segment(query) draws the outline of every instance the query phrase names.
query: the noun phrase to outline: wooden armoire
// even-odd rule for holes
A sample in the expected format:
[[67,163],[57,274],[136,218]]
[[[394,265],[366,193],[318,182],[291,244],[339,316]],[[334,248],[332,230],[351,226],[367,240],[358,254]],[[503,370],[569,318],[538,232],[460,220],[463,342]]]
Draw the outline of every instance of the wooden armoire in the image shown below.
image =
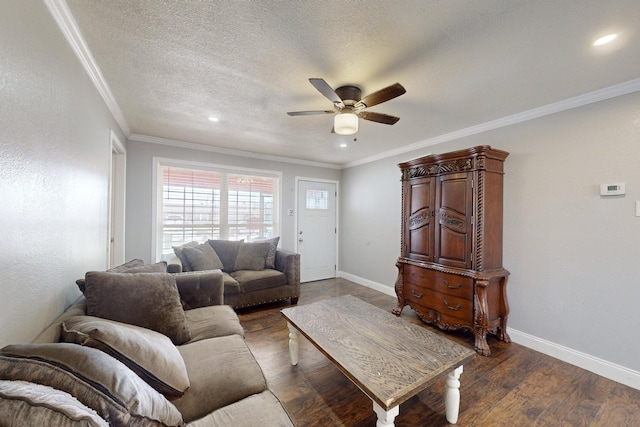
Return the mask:
[[475,350],[486,357],[491,354],[486,338],[487,333],[495,334],[502,341],[511,342],[507,332],[507,319],[509,311],[506,289],[509,272],[502,267],[503,191],[503,165],[508,153],[488,146],[478,146],[444,154],[430,155],[399,164],[402,175],[402,226],[401,255],[396,263],[399,272],[395,287],[399,305],[392,311],[398,316],[406,305],[412,307],[423,321],[433,324],[444,330],[467,329],[475,335]]

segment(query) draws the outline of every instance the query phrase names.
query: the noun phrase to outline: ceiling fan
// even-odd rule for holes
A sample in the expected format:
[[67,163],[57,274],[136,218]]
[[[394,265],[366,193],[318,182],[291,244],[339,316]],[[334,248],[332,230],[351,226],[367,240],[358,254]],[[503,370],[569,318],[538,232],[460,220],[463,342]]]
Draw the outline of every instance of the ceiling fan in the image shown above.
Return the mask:
[[335,114],[333,132],[344,135],[348,135],[356,133],[358,129],[358,118],[389,125],[394,124],[401,118],[385,114],[365,111],[366,108],[388,101],[405,93],[405,89],[399,82],[361,98],[361,89],[353,85],[340,86],[334,90],[323,78],[309,78],[310,83],[322,94],[333,103],[334,110],[320,110],[287,112],[291,116],[297,116],[321,114]]

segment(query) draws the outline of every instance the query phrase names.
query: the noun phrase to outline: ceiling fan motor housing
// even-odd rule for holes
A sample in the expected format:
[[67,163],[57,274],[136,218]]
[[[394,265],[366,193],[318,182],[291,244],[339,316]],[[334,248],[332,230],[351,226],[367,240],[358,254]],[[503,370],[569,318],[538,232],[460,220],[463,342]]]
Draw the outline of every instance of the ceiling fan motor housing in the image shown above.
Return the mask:
[[361,100],[361,89],[356,86],[346,85],[348,86],[343,86],[335,89],[335,93],[338,95],[345,105],[349,105],[353,106],[356,103]]

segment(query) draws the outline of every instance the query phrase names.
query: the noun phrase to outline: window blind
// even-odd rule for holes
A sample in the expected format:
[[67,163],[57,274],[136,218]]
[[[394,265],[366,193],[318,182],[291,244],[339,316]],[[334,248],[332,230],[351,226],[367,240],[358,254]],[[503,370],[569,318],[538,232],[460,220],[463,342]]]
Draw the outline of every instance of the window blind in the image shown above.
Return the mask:
[[162,199],[159,214],[158,222],[161,226],[158,231],[162,244],[162,254],[173,253],[172,247],[191,241],[204,242],[210,239],[241,240],[250,241],[257,238],[266,238],[278,235],[279,229],[275,208],[277,205],[278,177],[256,175],[218,170],[206,170],[169,166],[161,166]]

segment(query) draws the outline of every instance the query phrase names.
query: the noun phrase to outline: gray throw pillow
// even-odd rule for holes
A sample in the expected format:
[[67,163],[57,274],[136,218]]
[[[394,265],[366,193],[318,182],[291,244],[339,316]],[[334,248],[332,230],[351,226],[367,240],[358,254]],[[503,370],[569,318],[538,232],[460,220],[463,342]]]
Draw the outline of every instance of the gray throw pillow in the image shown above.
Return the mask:
[[[143,260],[139,259],[134,259],[124,264],[114,267],[105,271],[109,272],[134,273],[148,272],[152,272],[167,273],[167,263],[163,261],[153,264],[147,264],[145,265]],[[82,293],[86,292],[85,291],[85,278],[75,281]]]
[[215,251],[209,243],[207,242],[194,247],[187,247],[182,250],[183,256],[187,259],[192,271],[212,270],[217,269],[223,269],[223,264]]
[[253,242],[266,242],[270,243],[270,248],[265,261],[265,268],[275,269],[275,262],[276,252],[280,237],[278,236],[273,238],[267,239],[257,239]]
[[171,399],[181,397],[190,385],[189,379],[184,361],[178,350],[168,337],[152,330],[122,323],[88,316],[75,316],[65,320],[62,324],[62,337],[63,341],[89,346],[100,350],[122,362],[156,390]]
[[257,271],[265,269],[266,258],[271,246],[270,242],[254,242],[252,243],[242,243],[239,247],[234,266],[234,271],[243,270],[252,270]]
[[28,344],[7,346],[0,351],[0,378],[11,380],[21,380],[52,387],[72,394],[84,405],[96,411],[101,418],[109,420],[111,425],[141,426],[183,426],[182,416],[175,406],[118,360],[97,349],[68,343],[49,343],[47,344]]
[[87,315],[107,319],[138,326],[159,332],[167,336],[177,345],[182,344],[190,340],[190,335],[188,325],[180,299],[174,276],[166,273],[132,273],[88,272],[85,277],[86,287],[85,294],[87,305]]
[[235,261],[238,250],[243,240],[238,241],[220,240],[209,240],[208,242],[212,247],[215,251],[221,261],[223,265],[223,271],[229,273],[233,272],[234,270]]
[[179,246],[173,246],[172,248],[175,254],[180,260],[182,264],[182,271],[192,271],[191,267],[188,260],[183,253],[183,249],[191,247],[195,247],[199,245],[199,243],[195,241],[192,241]]
[[52,387],[20,380],[0,380],[0,420],[4,420],[0,424],[16,426],[45,426],[68,427],[109,427],[107,421],[103,419],[93,410],[80,402],[70,394]]

